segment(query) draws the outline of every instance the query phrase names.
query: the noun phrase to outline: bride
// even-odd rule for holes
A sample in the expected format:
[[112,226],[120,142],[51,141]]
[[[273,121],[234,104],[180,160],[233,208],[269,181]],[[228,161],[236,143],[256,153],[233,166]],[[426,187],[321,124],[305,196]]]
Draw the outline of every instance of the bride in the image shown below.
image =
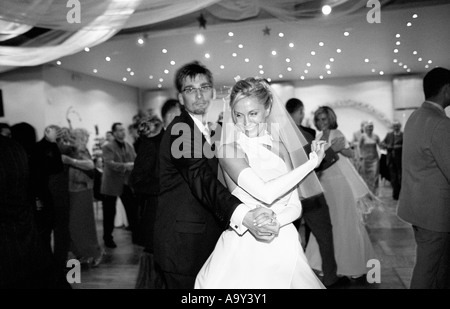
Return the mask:
[[[310,159],[294,169],[290,156],[299,156],[286,148],[302,149],[301,138],[292,138],[300,133],[295,132],[289,118],[280,102],[274,99],[271,89],[265,80],[256,78],[248,78],[237,82],[231,90],[230,99],[230,108],[224,112],[224,125],[218,155],[226,183],[230,191],[244,203],[254,208],[259,206],[262,211],[255,221],[255,225],[264,226],[268,232],[263,233],[264,241],[258,241],[248,231],[240,235],[230,228],[222,233],[214,250],[196,277],[195,288],[269,289],[308,288],[325,288],[309,266],[301,245],[298,232],[292,223],[301,215],[301,205],[298,192],[298,185],[303,179],[306,185],[311,171],[319,165],[324,155],[324,142],[313,141]],[[290,127],[291,132],[287,131],[285,127]],[[321,188],[317,181],[316,186]]]

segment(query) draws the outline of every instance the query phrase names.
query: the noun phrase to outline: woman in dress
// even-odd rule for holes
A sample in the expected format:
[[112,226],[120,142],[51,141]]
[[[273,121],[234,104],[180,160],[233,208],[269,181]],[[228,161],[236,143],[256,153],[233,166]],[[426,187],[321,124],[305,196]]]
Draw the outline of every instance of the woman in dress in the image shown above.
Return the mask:
[[[367,261],[376,257],[370,239],[363,223],[363,215],[370,213],[378,200],[371,193],[349,159],[353,154],[347,141],[342,149],[334,149],[339,155],[339,160],[333,165],[319,174],[319,178],[324,189],[324,194],[329,207],[332,226],[334,247],[338,275],[352,277],[358,277],[367,273]],[[316,140],[323,140],[332,146],[336,140],[346,138],[338,129],[337,118],[333,110],[327,106],[321,106],[315,113],[314,119],[316,127],[321,132],[316,136]],[[320,272],[322,263],[317,241],[312,234],[306,249],[306,255],[312,268]]]
[[359,146],[362,159],[362,176],[366,183],[369,188],[374,195],[378,194],[379,185],[380,165],[380,158],[378,150],[381,141],[378,135],[373,133],[374,127],[373,122],[367,122],[364,128],[364,133],[361,137],[359,142]]
[[[271,289],[278,288],[325,288],[309,266],[304,254],[297,231],[292,222],[300,216],[301,206],[297,188],[298,183],[321,163],[324,153],[324,143],[314,142],[309,161],[294,169],[288,152],[281,139],[277,139],[274,130],[278,127],[273,123],[268,125],[267,120],[276,107],[284,112],[285,118],[277,121],[289,122],[289,118],[282,105],[277,101],[278,105],[274,104],[273,95],[266,81],[262,79],[248,78],[236,83],[231,92],[230,99],[231,114],[225,112],[221,143],[218,149],[218,155],[227,185],[230,191],[244,203],[252,208],[263,207],[272,210],[271,215],[264,212],[254,220],[256,225],[264,225],[269,231],[265,236],[265,241],[259,241],[248,232],[241,235],[230,228],[222,233],[213,252],[203,266],[196,278],[195,288]],[[301,147],[299,139],[297,144]]]
[[65,161],[69,166],[69,187],[70,209],[70,221],[69,225],[72,251],[81,262],[94,267],[98,266],[101,262],[103,256],[103,252],[99,244],[96,229],[93,205],[94,171],[94,163],[87,148],[89,134],[86,129],[73,129],[71,133],[74,139],[75,148],[74,153],[69,156],[63,155]]

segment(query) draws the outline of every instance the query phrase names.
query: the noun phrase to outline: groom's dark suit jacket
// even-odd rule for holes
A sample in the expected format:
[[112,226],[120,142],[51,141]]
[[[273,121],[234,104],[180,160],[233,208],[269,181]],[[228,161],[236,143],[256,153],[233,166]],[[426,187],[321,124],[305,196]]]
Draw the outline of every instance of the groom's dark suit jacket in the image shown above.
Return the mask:
[[231,217],[235,209],[241,202],[235,197],[218,181],[217,176],[218,161],[216,157],[208,158],[203,150],[204,145],[207,150],[209,145],[189,114],[184,109],[180,116],[176,117],[168,127],[162,139],[160,147],[160,192],[155,225],[155,245],[154,252],[156,261],[161,267],[163,271],[192,277],[192,289],[194,284],[195,277],[213,250],[218,239],[223,230],[227,228]]

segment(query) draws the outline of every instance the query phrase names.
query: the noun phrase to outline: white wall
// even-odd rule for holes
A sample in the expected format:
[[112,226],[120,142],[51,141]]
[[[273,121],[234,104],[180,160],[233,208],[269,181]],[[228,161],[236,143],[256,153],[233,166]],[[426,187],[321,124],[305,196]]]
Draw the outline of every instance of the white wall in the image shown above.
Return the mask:
[[[86,75],[65,70],[51,66],[31,68],[29,74],[21,70],[5,73],[0,76],[0,86],[3,90],[5,113],[5,120],[11,125],[22,121],[26,121],[35,127],[40,139],[43,135],[43,130],[47,125],[52,124],[63,126],[69,126],[65,116],[71,107],[71,111],[68,115],[74,128],[81,127],[85,128],[91,133],[90,146],[92,146],[95,135],[95,126],[97,125],[100,135],[104,136],[114,122],[122,122],[126,128],[132,121],[132,117],[138,112],[138,89],[121,84],[112,82]],[[128,141],[132,142],[129,136]]]

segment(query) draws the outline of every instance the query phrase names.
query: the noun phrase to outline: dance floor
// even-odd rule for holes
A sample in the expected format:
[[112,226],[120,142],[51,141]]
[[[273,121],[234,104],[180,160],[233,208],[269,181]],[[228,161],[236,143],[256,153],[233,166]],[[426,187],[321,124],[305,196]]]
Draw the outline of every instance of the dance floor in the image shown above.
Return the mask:
[[[365,277],[353,280],[347,285],[342,289],[405,289],[409,287],[415,256],[415,245],[413,233],[410,225],[398,219],[395,213],[397,202],[391,198],[391,190],[389,182],[382,182],[379,198],[385,203],[383,211],[377,210],[368,216],[366,226],[381,265],[380,283],[368,283]],[[106,248],[105,260],[96,268],[82,268],[81,275],[81,283],[72,284],[73,289],[134,289],[138,272],[139,258],[143,248],[132,244],[131,239],[131,233],[124,228],[114,228],[114,239],[117,244],[117,248],[113,249]],[[97,229],[100,241],[102,238],[101,205],[96,213]]]

